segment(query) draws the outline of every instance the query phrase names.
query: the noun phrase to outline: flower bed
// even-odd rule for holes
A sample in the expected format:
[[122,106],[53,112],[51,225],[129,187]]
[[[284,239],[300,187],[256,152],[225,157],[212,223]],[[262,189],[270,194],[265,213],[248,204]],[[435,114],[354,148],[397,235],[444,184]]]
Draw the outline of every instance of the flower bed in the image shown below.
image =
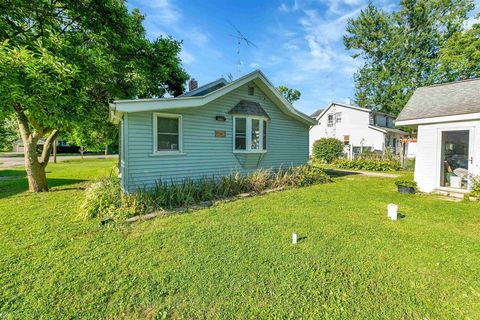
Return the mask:
[[297,167],[292,167],[285,170],[259,170],[247,175],[242,175],[236,171],[229,175],[220,177],[205,177],[198,180],[186,179],[180,182],[166,182],[158,181],[154,188],[142,189],[130,194],[124,194],[121,190],[119,180],[115,175],[99,180],[86,189],[86,195],[82,207],[85,216],[91,218],[109,219],[128,218],[136,215],[147,214],[156,210],[179,208],[183,208],[214,200],[230,198],[245,193],[258,194],[270,189],[298,187],[330,182],[330,177],[319,167],[312,165],[306,165]]

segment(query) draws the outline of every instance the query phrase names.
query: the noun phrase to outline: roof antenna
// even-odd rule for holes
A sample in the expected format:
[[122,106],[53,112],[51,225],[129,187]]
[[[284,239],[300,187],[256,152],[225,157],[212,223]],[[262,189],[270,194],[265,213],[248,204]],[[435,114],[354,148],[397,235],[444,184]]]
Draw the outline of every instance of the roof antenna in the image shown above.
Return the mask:
[[236,33],[235,35],[229,35],[237,39],[237,64],[236,62],[237,69],[237,77],[239,77],[241,69],[241,67],[243,63],[240,58],[240,54],[241,44],[243,42],[248,46],[258,48],[255,44],[246,37],[235,25],[231,24],[234,29],[235,29]]

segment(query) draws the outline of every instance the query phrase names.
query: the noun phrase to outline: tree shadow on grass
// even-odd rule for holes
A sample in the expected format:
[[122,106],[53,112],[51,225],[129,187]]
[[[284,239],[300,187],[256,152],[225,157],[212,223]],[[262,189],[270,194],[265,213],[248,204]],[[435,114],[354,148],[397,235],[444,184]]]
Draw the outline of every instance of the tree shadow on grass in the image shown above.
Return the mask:
[[351,175],[357,175],[361,174],[361,173],[353,171],[330,169],[325,169],[325,171],[330,177],[335,178],[339,178]]
[[[28,182],[24,171],[14,170],[0,170],[0,199],[6,198],[14,195],[28,191]],[[73,187],[67,187],[86,181],[82,179],[75,179],[53,178],[48,178],[48,185],[51,191],[55,191],[77,189],[81,189],[81,186]]]

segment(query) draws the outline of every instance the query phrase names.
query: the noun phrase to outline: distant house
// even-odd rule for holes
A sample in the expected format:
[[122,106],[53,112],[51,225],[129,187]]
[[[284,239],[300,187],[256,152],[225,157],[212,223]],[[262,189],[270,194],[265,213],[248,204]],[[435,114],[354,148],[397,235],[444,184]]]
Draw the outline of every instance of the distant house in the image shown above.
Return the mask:
[[436,85],[420,88],[416,90],[398,117],[396,126],[408,126],[417,128],[417,153],[414,177],[420,190],[425,192],[440,191],[460,191],[469,189],[469,174],[476,175],[480,174],[480,79],[476,79]]
[[395,154],[400,154],[401,144],[400,139],[405,136],[406,132],[399,130],[394,127],[395,118],[385,113],[377,112],[367,109],[340,103],[332,102],[326,108],[318,110],[311,115],[317,123],[310,131],[310,152],[315,141],[321,138],[333,137],[343,141],[345,145],[345,153],[352,158],[354,155],[367,150],[382,153],[388,148]]
[[[58,152],[78,152],[78,147],[69,145],[66,140],[56,140],[56,141]],[[24,146],[23,141],[20,139],[14,142],[12,147],[12,151],[15,152],[24,152]],[[42,148],[45,142],[45,138],[40,138],[37,144],[37,148]]]
[[190,82],[190,91],[178,97],[172,98],[121,100],[115,101],[111,107],[113,119],[121,123],[120,156],[122,185],[125,191],[132,191],[138,188],[154,186],[157,181],[181,180],[187,178],[197,179],[206,176],[222,176],[234,171],[246,173],[259,168],[275,168],[302,165],[308,162],[309,130],[316,122],[308,116],[296,110],[273,86],[261,71],[255,71],[230,83],[221,79],[197,88],[195,83]]

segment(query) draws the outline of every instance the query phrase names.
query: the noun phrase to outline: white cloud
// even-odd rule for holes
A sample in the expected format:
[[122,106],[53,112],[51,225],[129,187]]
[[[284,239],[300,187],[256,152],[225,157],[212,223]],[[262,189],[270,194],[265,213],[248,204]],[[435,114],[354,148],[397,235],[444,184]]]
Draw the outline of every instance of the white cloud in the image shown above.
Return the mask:
[[260,66],[260,64],[255,62],[254,63],[250,63],[249,66],[251,68],[258,69]]
[[150,8],[151,15],[155,17],[155,19],[162,24],[177,24],[181,17],[180,11],[167,0],[142,0],[143,5]]
[[475,0],[474,3],[475,7],[473,11],[470,14],[469,18],[465,21],[463,26],[465,30],[466,29],[470,29],[475,24],[480,23],[480,0]]
[[470,29],[471,29],[474,24],[480,23],[480,18],[477,18],[471,17],[464,22],[463,26],[465,30]]
[[195,57],[188,51],[184,49],[183,48],[180,54],[180,57],[183,63],[186,64],[190,64],[194,62],[195,61]]
[[210,40],[209,34],[200,29],[197,25],[191,25],[184,17],[180,9],[169,0],[139,0],[143,9],[147,12],[146,17],[146,25],[148,25],[149,34],[154,37],[169,35],[174,35],[175,38],[182,39],[189,44],[192,44],[198,47],[206,48]]
[[284,2],[282,2],[278,8],[279,11],[283,13],[288,13],[296,11],[300,8],[299,7],[297,0],[294,0],[291,5],[288,4]]
[[205,32],[201,31],[196,27],[194,27],[190,29],[185,32],[188,33],[188,38],[191,42],[200,47],[202,47],[206,46],[209,41],[209,36]]
[[366,1],[364,0],[321,0],[321,2],[325,4],[328,8],[329,13],[337,14],[341,14],[345,9],[345,7],[357,7],[366,3]]
[[289,11],[289,10],[288,6],[284,3],[283,3],[279,6],[278,10],[284,13],[288,13]]

